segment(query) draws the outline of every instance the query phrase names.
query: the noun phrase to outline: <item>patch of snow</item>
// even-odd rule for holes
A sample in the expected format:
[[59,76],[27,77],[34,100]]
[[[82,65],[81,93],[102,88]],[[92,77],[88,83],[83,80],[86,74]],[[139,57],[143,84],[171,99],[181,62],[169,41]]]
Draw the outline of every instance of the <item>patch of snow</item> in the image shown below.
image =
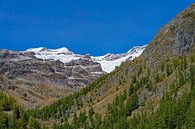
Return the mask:
[[102,70],[108,73],[112,72],[115,68],[116,66],[120,66],[121,63],[125,61],[130,57],[129,56],[123,57],[112,61],[102,60],[98,60],[99,58],[98,56],[96,61],[96,57],[92,57],[95,59],[93,60],[101,64]]
[[66,55],[70,54],[68,55],[75,54],[69,50],[68,49],[64,47],[57,49],[48,49],[44,47],[40,47],[38,48],[31,48],[26,50],[25,52],[34,52],[39,55],[55,55],[68,54]]
[[82,58],[77,56],[71,55],[35,55],[35,57],[42,59],[52,59],[57,61],[58,60],[64,63],[67,63],[73,60],[78,60],[76,59]]
[[32,48],[28,49],[25,51],[23,52],[33,52],[35,53],[35,57],[42,59],[49,59],[58,60],[64,63],[67,63],[73,60],[77,60],[77,59],[81,58],[81,55],[77,55],[72,52],[66,48],[64,47],[57,49],[48,49],[44,47],[40,47],[38,48]]
[[136,46],[130,49],[127,53],[132,54],[136,53],[139,52],[137,53],[141,52],[142,53],[144,49],[145,51],[145,49],[147,45],[142,45],[144,46]]
[[103,56],[95,57],[91,57],[95,60],[93,61],[100,63],[103,70],[104,71],[108,73],[112,72],[116,67],[116,66],[120,66],[122,62],[124,62],[129,59],[133,60],[136,57],[140,56],[145,49],[146,45],[142,46],[139,46],[131,48],[127,53],[117,54],[111,54],[109,53]]
[[26,50],[25,52],[33,52],[37,53],[43,51],[41,50],[46,49],[44,47],[41,47],[37,48],[31,48]]

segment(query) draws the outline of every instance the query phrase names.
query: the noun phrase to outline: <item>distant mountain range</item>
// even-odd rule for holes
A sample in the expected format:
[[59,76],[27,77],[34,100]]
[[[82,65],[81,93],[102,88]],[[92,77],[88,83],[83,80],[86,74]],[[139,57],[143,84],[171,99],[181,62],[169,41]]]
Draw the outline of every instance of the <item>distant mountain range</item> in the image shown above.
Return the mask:
[[131,60],[138,56],[142,53],[146,46],[147,45],[142,46],[138,46],[131,48],[128,52],[119,54],[113,54],[109,53],[105,55],[96,57],[95,56],[85,55],[76,54],[68,49],[64,47],[57,49],[49,49],[44,47],[34,48],[27,49],[27,50],[22,53],[27,53],[32,52],[35,57],[45,60],[47,59],[58,60],[64,63],[67,63],[73,60],[77,60],[82,58],[85,57],[91,58],[94,62],[96,62],[100,63],[103,70],[104,71],[108,73],[114,70],[117,65],[118,67],[121,63],[126,61],[127,60]]

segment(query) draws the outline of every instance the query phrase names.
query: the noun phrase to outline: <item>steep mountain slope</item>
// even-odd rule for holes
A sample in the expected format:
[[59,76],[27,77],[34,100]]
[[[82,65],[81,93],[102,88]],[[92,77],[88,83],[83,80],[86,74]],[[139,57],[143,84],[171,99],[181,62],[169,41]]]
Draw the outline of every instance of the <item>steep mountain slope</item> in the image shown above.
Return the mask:
[[194,13],[195,9],[194,8],[194,4],[192,4],[189,8],[185,10],[178,15],[167,24],[163,27],[161,28],[159,32],[152,41],[147,47],[146,51],[144,51],[143,56],[147,61],[154,65],[160,61],[159,58],[162,59],[168,57],[179,56],[187,54],[192,52],[195,40],[194,27],[195,29],[194,18],[195,18]]
[[[186,56],[186,55],[195,53],[195,31],[195,5],[193,4],[178,15],[170,22],[163,27],[143,52],[142,55],[133,61],[130,61],[123,64],[118,69],[114,71],[105,83],[97,90],[92,91],[92,97],[90,94],[88,99],[93,98],[94,102],[93,106],[95,110],[101,113],[106,113],[106,108],[108,103],[112,102],[117,95],[123,94],[124,91],[128,91],[128,89],[134,79],[134,78],[138,78],[141,82],[145,80],[144,77],[150,78],[151,81],[156,89],[155,91],[151,92],[146,89],[147,85],[141,85],[144,86],[140,89],[139,98],[139,103],[143,103],[145,96],[149,100],[153,98],[158,98],[162,93],[167,84],[171,83],[171,80],[174,80],[174,76],[179,76],[177,75],[170,75],[173,71],[172,65],[175,64],[176,57],[182,56]],[[167,78],[164,74],[160,75],[161,69],[166,70],[162,72],[168,72]],[[156,79],[161,81],[155,84]],[[85,108],[87,108],[89,103],[87,103]],[[161,82],[163,78],[165,82]],[[149,86],[149,88],[153,88],[153,86]],[[177,34],[181,32],[182,30],[182,34]]]
[[[81,58],[72,61],[70,60],[67,64],[59,61],[51,60],[44,59],[46,60],[39,59],[35,57],[33,53],[27,52],[24,53],[6,50],[0,50],[0,87],[17,100],[23,105],[28,108],[33,108],[39,106],[52,100],[57,98],[61,98],[74,92],[85,86],[90,84],[94,80],[106,73],[102,71],[100,64],[92,61],[91,57],[84,56]],[[63,49],[59,49],[60,54],[69,55],[73,53],[68,52]]]

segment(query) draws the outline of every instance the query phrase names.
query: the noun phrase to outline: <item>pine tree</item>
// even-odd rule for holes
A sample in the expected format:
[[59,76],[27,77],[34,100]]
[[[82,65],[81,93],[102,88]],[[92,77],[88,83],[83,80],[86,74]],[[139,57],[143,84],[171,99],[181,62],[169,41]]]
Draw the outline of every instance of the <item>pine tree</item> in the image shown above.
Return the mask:
[[7,129],[8,127],[9,122],[7,116],[3,113],[5,112],[0,111],[0,129]]
[[131,98],[128,99],[126,105],[127,112],[127,116],[130,116],[132,111],[133,111],[139,107],[138,102],[138,98],[136,93],[134,93]]
[[129,87],[128,94],[128,96],[130,96],[135,92],[134,89],[134,85],[132,83]]
[[190,77],[191,87],[194,87],[195,85],[195,65],[191,65],[190,68]]

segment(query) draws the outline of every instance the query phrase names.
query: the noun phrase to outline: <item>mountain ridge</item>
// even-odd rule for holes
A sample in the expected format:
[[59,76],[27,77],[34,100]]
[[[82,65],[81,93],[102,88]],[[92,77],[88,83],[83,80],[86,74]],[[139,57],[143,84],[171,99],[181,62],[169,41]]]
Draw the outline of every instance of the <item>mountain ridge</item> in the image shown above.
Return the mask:
[[93,61],[101,64],[103,71],[108,72],[108,73],[114,70],[116,66],[118,66],[123,62],[134,59],[134,58],[139,56],[143,51],[147,45],[142,45],[144,46],[136,46],[132,48],[127,52],[126,53],[114,54],[109,53],[102,56],[97,56],[97,57],[89,55],[89,54],[82,55],[80,54],[76,54],[65,47],[60,48],[56,49],[49,49],[44,47],[34,48],[27,49],[26,51],[22,51],[22,53],[26,53],[33,52],[35,57],[42,59],[49,59],[58,60],[64,63],[67,63],[73,60],[77,60],[83,57],[87,57],[92,58]]

